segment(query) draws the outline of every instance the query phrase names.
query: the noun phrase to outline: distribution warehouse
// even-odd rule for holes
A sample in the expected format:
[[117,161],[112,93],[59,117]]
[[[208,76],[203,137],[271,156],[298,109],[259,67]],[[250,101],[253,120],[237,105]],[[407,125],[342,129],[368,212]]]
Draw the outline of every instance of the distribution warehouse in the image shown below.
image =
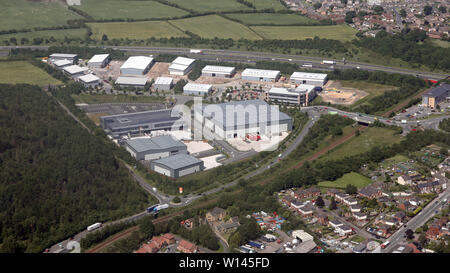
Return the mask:
[[218,66],[206,65],[202,70],[202,76],[213,77],[226,78],[232,78],[235,72],[235,68],[233,67],[222,66]]
[[74,64],[78,63],[78,56],[77,54],[73,54],[57,53],[53,53],[55,54],[51,54],[49,57],[52,63],[53,62],[60,60],[68,60],[72,62],[72,64]]
[[154,171],[170,177],[177,178],[186,175],[202,171],[204,168],[204,162],[192,156],[185,154],[179,154],[172,156],[152,161],[151,164],[151,169]]
[[120,73],[122,74],[137,75],[142,75],[147,73],[151,67],[153,63],[154,59],[152,57],[144,56],[132,56],[127,59],[127,60],[120,68]]
[[124,87],[133,87],[144,88],[147,82],[147,78],[143,77],[137,78],[139,77],[129,77],[121,76],[116,79],[115,84]]
[[248,134],[258,134],[270,136],[275,135],[292,130],[292,118],[284,113],[280,112],[276,106],[272,106],[261,100],[248,100],[244,101],[235,101],[219,104],[214,104],[203,106],[198,105],[194,107],[194,118],[198,121],[207,129],[224,139],[239,138],[243,138]]
[[181,113],[170,110],[149,111],[125,114],[106,116],[100,117],[100,123],[105,132],[115,138],[128,135],[139,135],[157,130],[162,130],[183,129],[186,123],[181,114]]
[[173,86],[173,79],[169,77],[159,77],[155,80],[153,88],[158,91],[169,91]]
[[202,96],[209,93],[212,89],[212,85],[208,84],[188,83],[183,88],[183,93],[186,95],[197,95]]
[[277,81],[280,76],[280,71],[269,70],[255,69],[251,69],[247,68],[241,73],[242,80],[255,81],[263,81],[268,82],[273,81],[271,82]]
[[313,73],[299,72],[295,72],[291,75],[290,79],[291,83],[298,84],[305,84],[323,87],[327,81],[327,74],[319,73]]
[[177,57],[171,64],[168,69],[170,75],[185,75],[192,69],[194,65],[195,59],[188,58],[182,57]]
[[303,106],[307,106],[316,96],[315,86],[311,85],[302,84],[297,87],[298,88],[292,89],[273,87],[267,92],[267,97],[270,101],[284,103],[290,103],[299,105]]
[[110,59],[109,54],[97,54],[99,55],[94,55],[88,62],[88,67],[102,68],[106,66],[110,61]]
[[183,143],[175,139],[169,135],[165,135],[163,136],[158,136],[151,138],[138,138],[126,141],[126,150],[130,152],[137,160],[148,160],[159,159],[178,154],[182,153],[187,154],[187,146]]

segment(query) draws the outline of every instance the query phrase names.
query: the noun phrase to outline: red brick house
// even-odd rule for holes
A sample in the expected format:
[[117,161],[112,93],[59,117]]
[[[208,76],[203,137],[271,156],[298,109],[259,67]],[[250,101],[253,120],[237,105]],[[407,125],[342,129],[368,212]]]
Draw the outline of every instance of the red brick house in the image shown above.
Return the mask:
[[181,240],[177,248],[180,252],[187,253],[197,253],[198,251],[198,247],[194,244],[185,240]]
[[162,238],[163,239],[164,239],[167,245],[169,245],[175,243],[175,239],[174,235],[170,233],[167,233],[161,236]]

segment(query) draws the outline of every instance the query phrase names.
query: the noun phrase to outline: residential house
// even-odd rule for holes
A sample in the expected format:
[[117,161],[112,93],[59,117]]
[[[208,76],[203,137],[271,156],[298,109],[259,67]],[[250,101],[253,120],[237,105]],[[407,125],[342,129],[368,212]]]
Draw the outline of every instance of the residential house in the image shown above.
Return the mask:
[[218,232],[223,233],[230,233],[236,230],[240,225],[237,221],[237,223],[235,222],[229,223],[231,222],[226,222],[228,223],[223,223],[216,226],[215,227]]
[[334,196],[338,193],[340,193],[342,192],[336,189],[332,188],[330,189],[328,189],[327,194],[328,195],[332,197],[336,197]]
[[347,225],[340,225],[342,226],[338,226],[335,230],[337,232],[341,234],[346,235],[351,234],[353,231],[353,229]]
[[392,217],[390,217],[386,219],[385,218],[384,223],[389,226],[394,226],[398,224],[399,222],[396,218]]
[[146,244],[144,244],[134,253],[154,253],[158,251],[159,251],[159,249],[156,244],[156,243],[152,241]]
[[321,225],[327,226],[328,224],[328,216],[324,214],[318,214],[316,217],[318,221],[318,223],[323,224]]
[[379,227],[378,231],[379,231],[377,234],[383,237],[388,237],[388,235],[389,235],[391,231],[391,227],[388,225],[381,225],[383,226]]
[[405,211],[410,211],[415,209],[415,206],[411,205],[412,204],[408,201],[402,201],[398,203],[397,208],[398,208]]
[[394,218],[399,222],[403,222],[403,220],[404,220],[406,216],[405,212],[401,211],[396,213],[395,213],[393,217]]
[[226,215],[226,211],[224,209],[217,207],[216,207],[211,211],[206,213],[206,218],[209,222],[213,222],[222,221]]
[[335,194],[335,198],[337,202],[344,202],[345,199],[349,197],[349,195],[345,193],[341,192],[339,192]]
[[160,249],[165,246],[167,246],[167,244],[166,239],[165,239],[160,236],[153,236],[152,240],[150,241],[153,242],[154,242],[156,246],[157,246],[159,250]]
[[164,239],[167,245],[170,245],[175,243],[175,238],[173,234],[169,233],[166,233],[160,237],[163,239]]
[[436,181],[430,181],[420,182],[416,184],[415,188],[418,192],[423,194],[437,192],[441,192],[442,186],[440,182],[439,184],[439,180],[434,180]]
[[352,205],[350,206],[350,210],[352,213],[361,212],[361,208],[360,206],[356,204],[357,205]]
[[177,248],[180,252],[187,253],[197,253],[198,251],[198,247],[194,244],[185,240],[181,240]]
[[309,206],[304,206],[298,209],[298,210],[300,214],[304,217],[311,217],[313,214],[313,209]]
[[359,190],[359,196],[366,198],[371,199],[377,198],[382,196],[382,191],[371,186],[367,186]]
[[359,221],[367,220],[367,215],[359,212],[354,212],[356,213],[353,213],[354,218]]
[[290,207],[292,202],[296,200],[293,197],[289,196],[285,196],[282,198],[282,202],[288,206],[289,207]]
[[356,199],[352,198],[347,198],[346,200],[345,198],[343,202],[347,205],[351,206],[353,205],[357,205],[358,203]]
[[412,178],[410,176],[406,175],[402,175],[398,177],[397,182],[398,184],[403,185],[411,185],[412,183]]
[[343,223],[338,220],[334,219],[330,221],[329,222],[329,226],[334,228],[336,229],[338,227],[343,225]]

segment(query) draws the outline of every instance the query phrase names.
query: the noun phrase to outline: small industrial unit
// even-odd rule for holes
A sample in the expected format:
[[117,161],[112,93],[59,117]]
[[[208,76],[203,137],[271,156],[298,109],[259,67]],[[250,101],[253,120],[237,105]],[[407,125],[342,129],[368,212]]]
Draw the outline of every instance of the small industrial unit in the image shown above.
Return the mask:
[[298,72],[294,72],[290,77],[290,82],[293,84],[304,84],[322,87],[326,84],[327,80],[327,74],[321,73],[314,73]]
[[173,78],[167,77],[158,77],[155,81],[153,87],[155,90],[160,91],[168,91],[172,89],[174,84],[173,83]]
[[242,72],[241,76],[242,80],[254,81],[275,82],[279,79],[280,75],[280,71],[270,70],[255,69],[251,69],[247,68]]
[[96,54],[98,55],[94,55],[87,63],[88,67],[97,68],[104,68],[110,61],[111,60],[109,54]]
[[190,72],[194,65],[195,61],[195,59],[188,58],[182,57],[177,57],[171,64],[168,69],[170,75],[185,75]]
[[127,140],[125,144],[126,150],[130,152],[130,154],[138,160],[148,160],[159,159],[167,157],[178,154],[187,154],[187,146],[182,142],[173,138],[172,136],[168,135],[158,136],[151,138],[139,138]]
[[122,74],[135,75],[143,75],[147,73],[150,69],[154,62],[154,60],[152,57],[144,56],[132,56],[127,59],[127,60],[120,68],[120,73]]
[[94,87],[100,84],[100,78],[92,74],[89,74],[81,76],[77,79],[86,87]]
[[273,102],[294,104],[304,106],[308,106],[309,103],[317,96],[316,87],[312,85],[303,84],[294,89],[281,88],[277,87],[273,87],[266,93],[267,99]]
[[183,94],[188,95],[197,95],[202,96],[206,95],[210,93],[212,89],[212,85],[208,84],[188,83],[183,88]]
[[169,177],[176,178],[180,177],[194,173],[204,170],[204,162],[190,155],[186,154],[178,154],[172,156],[152,161],[151,164],[151,169],[154,171]]
[[67,74],[71,76],[73,78],[77,78],[85,74],[85,72],[89,70],[87,67],[81,67],[77,65],[70,65],[72,66],[67,66],[63,68],[63,71]]
[[227,78],[232,78],[235,73],[235,67],[219,66],[206,65],[202,70],[202,76],[210,77]]
[[194,118],[198,121],[208,130],[214,133],[222,139],[240,138],[244,139],[249,134],[263,135],[270,136],[278,135],[283,132],[287,132],[292,130],[292,118],[284,113],[279,111],[278,107],[268,104],[264,101],[260,100],[247,100],[245,101],[234,101],[226,103],[202,106],[198,105],[194,107]]
[[434,88],[426,93],[422,96],[422,105],[427,107],[434,108],[441,102],[445,100],[450,98],[450,84],[443,84],[439,86]]
[[77,64],[78,62],[78,55],[76,54],[57,53],[54,53],[49,56],[50,61],[53,63],[56,61],[61,60],[67,60],[72,62],[72,64]]
[[73,62],[65,59],[61,60],[58,60],[53,62],[53,64],[56,68],[61,69],[68,66],[73,65]]
[[120,86],[123,87],[127,87],[144,88],[147,82],[147,78],[145,77],[134,77],[120,76],[116,79],[115,84]]

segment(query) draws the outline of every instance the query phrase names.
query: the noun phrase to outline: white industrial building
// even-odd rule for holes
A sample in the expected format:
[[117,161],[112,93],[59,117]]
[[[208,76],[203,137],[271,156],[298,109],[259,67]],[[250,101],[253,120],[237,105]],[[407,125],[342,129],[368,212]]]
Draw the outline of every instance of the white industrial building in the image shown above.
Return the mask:
[[270,70],[255,69],[251,69],[247,68],[242,72],[241,76],[242,80],[254,81],[258,81],[273,82],[277,81],[280,76],[280,71]]
[[145,56],[132,56],[127,59],[127,60],[120,68],[120,73],[122,74],[135,75],[143,75],[147,73],[151,67],[154,61],[155,60],[151,57]]
[[151,138],[139,138],[127,140],[125,144],[126,150],[134,157],[138,160],[150,160],[159,159],[171,156],[177,154],[187,154],[187,146],[182,142],[173,138],[172,136],[168,135],[164,135],[162,136],[158,136]]
[[57,53],[56,53],[54,53],[50,55],[49,58],[52,63],[59,60],[68,60],[72,62],[72,64],[76,64],[78,61],[78,55],[76,54]]
[[212,77],[227,78],[232,78],[235,73],[235,67],[220,66],[206,65],[202,70],[202,76]]
[[303,230],[295,230],[293,231],[292,232],[292,237],[296,239],[301,240],[301,242],[305,242],[310,241],[314,239],[313,236]]
[[171,64],[168,69],[170,75],[185,75],[191,70],[194,65],[195,61],[195,59],[188,58],[182,57],[177,57]]
[[155,81],[153,87],[155,90],[160,91],[168,91],[172,89],[174,84],[173,82],[173,78],[167,77],[158,77]]
[[132,77],[120,76],[116,79],[115,84],[120,86],[123,87],[131,87],[144,88],[147,82],[147,78],[145,77]]
[[190,174],[202,171],[205,167],[203,161],[196,158],[187,154],[177,154],[172,156],[152,161],[151,164],[151,169],[154,171],[172,178],[176,178]]
[[195,95],[204,96],[205,94],[209,94],[209,91],[210,93],[212,89],[212,85],[208,84],[188,83],[183,87],[183,94],[188,95]]
[[53,62],[53,65],[59,69],[61,69],[68,66],[73,65],[73,62],[66,59],[61,59],[63,60],[58,60]]
[[260,100],[247,100],[245,101],[235,101],[218,104],[211,104],[204,106],[196,105],[194,108],[194,119],[201,123],[204,128],[222,139],[243,138],[248,134],[255,134],[271,136],[292,130],[292,118],[285,114],[279,111],[278,107],[268,104],[264,101]]
[[94,87],[100,84],[100,78],[96,76],[91,73],[92,74],[89,74],[81,76],[78,78],[82,84],[86,87]]
[[72,66],[67,66],[63,68],[63,71],[67,74],[74,78],[80,77],[80,76],[84,75],[87,70],[88,72],[88,68],[86,67],[81,67],[77,65],[70,65]]
[[307,106],[316,96],[316,87],[312,85],[303,84],[294,89],[281,88],[277,87],[272,87],[267,93],[267,99],[274,102],[296,104],[296,105]]
[[291,75],[290,79],[291,83],[296,84],[304,84],[323,87],[327,81],[327,74],[321,73],[313,73],[299,72],[295,72]]
[[96,54],[98,55],[94,55],[87,63],[88,67],[101,68],[105,67],[110,61],[110,57],[109,54]]

